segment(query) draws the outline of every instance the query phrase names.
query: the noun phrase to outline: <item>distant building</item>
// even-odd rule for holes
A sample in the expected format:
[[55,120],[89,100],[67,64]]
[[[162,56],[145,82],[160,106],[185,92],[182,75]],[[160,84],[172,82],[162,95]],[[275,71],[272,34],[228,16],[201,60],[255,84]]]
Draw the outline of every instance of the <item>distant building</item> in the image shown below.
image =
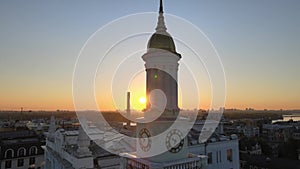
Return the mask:
[[260,133],[259,127],[251,126],[245,126],[245,128],[244,126],[242,130],[243,132],[244,136],[249,137],[256,137],[254,136],[258,137],[259,135],[259,131]]
[[287,142],[290,137],[291,139],[294,128],[292,125],[288,125],[270,124],[264,124],[262,127],[262,136],[268,140],[269,142],[276,143],[280,143]]
[[256,156],[245,154],[241,154],[241,168],[239,169],[300,169],[300,161],[298,160],[294,160],[279,158],[271,158],[263,156]]
[[48,131],[49,125],[50,124],[46,123],[44,119],[34,119],[32,120],[27,122],[26,125],[27,128],[34,131],[38,134],[42,134],[46,131]]
[[253,137],[259,137],[260,133],[260,129],[257,123],[259,122],[259,119],[238,119],[240,120],[236,120],[233,122],[229,122],[225,123],[224,129],[225,133],[230,134],[234,133],[235,134],[239,134],[240,136]]
[[40,147],[44,144],[41,140],[33,131],[25,130],[17,130],[19,131],[0,132],[0,157],[1,169],[39,169],[43,167],[44,161],[44,150]]
[[262,154],[262,150],[260,145],[257,143],[256,144],[252,146],[253,145],[247,146],[240,148],[239,152],[242,154],[256,155],[260,155]]
[[298,130],[294,130],[292,137],[294,140],[300,141],[300,129],[296,129]]
[[[295,129],[293,133],[292,137],[296,142],[297,140],[297,144],[300,145],[300,128],[296,129]],[[300,146],[298,146],[297,152],[298,156],[298,160],[300,160]]]

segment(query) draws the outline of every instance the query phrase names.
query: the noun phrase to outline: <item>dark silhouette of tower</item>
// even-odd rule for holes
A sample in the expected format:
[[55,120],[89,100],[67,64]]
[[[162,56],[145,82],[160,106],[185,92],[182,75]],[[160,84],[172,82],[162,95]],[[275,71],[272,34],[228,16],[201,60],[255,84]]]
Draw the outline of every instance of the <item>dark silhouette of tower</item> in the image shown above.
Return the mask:
[[163,115],[166,116],[176,115],[179,111],[178,102],[178,85],[177,81],[178,73],[178,62],[181,58],[180,54],[176,52],[176,49],[174,41],[170,34],[167,31],[164,20],[164,16],[162,0],[160,0],[159,14],[158,21],[155,33],[151,37],[148,42],[147,51],[142,57],[145,62],[146,74],[146,89],[147,101],[146,110],[150,110],[152,105],[150,104],[150,100],[158,100],[155,98],[149,99],[152,97],[151,92],[156,89],[161,90],[165,95],[167,100],[165,109]]

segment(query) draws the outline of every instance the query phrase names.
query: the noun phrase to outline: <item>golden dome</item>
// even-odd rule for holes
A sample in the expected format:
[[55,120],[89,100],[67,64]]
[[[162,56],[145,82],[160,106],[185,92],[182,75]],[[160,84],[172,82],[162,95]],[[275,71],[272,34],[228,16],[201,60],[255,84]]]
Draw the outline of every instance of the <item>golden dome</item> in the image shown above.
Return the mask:
[[170,35],[166,35],[159,33],[154,33],[151,37],[148,42],[148,49],[154,48],[156,49],[160,49],[169,51],[173,53],[176,53],[175,43],[174,43],[173,39]]

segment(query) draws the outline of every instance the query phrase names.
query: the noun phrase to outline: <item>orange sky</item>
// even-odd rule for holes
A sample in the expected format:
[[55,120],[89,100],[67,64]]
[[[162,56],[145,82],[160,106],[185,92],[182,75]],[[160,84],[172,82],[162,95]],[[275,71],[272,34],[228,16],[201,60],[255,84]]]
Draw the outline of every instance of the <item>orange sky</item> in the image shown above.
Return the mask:
[[[73,110],[73,106],[71,86],[69,85],[60,85],[55,88],[47,88],[49,89],[35,87],[33,88],[29,86],[20,88],[13,86],[7,87],[5,91],[1,87],[1,95],[6,97],[0,97],[0,110],[18,110],[22,107],[26,110]],[[227,85],[228,90],[227,93],[227,97],[225,107],[228,108],[236,108],[243,109],[247,108],[264,109],[299,109],[299,95],[291,93],[285,96],[285,93],[268,88],[263,87],[249,90],[245,90],[242,88],[234,88],[233,86]],[[98,103],[103,110],[112,110],[119,109],[113,106],[113,101],[107,98],[111,98],[109,92],[98,96]],[[140,110],[144,105],[139,102],[139,98],[144,96],[143,87],[132,91],[132,107]],[[207,109],[209,106],[211,101],[209,96],[204,96],[207,98],[201,102],[201,108]],[[125,109],[126,93],[124,93],[123,96],[124,103],[121,108]],[[182,105],[182,101],[180,98],[180,106]]]

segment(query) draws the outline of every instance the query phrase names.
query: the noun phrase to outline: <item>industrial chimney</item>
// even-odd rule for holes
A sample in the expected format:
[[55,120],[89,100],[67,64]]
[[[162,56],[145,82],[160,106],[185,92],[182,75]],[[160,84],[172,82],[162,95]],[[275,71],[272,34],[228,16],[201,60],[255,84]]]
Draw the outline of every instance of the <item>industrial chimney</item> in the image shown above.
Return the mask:
[[130,92],[127,92],[127,110],[126,108],[127,117],[128,121],[127,119],[127,126],[130,127],[130,119],[129,121],[130,115]]

